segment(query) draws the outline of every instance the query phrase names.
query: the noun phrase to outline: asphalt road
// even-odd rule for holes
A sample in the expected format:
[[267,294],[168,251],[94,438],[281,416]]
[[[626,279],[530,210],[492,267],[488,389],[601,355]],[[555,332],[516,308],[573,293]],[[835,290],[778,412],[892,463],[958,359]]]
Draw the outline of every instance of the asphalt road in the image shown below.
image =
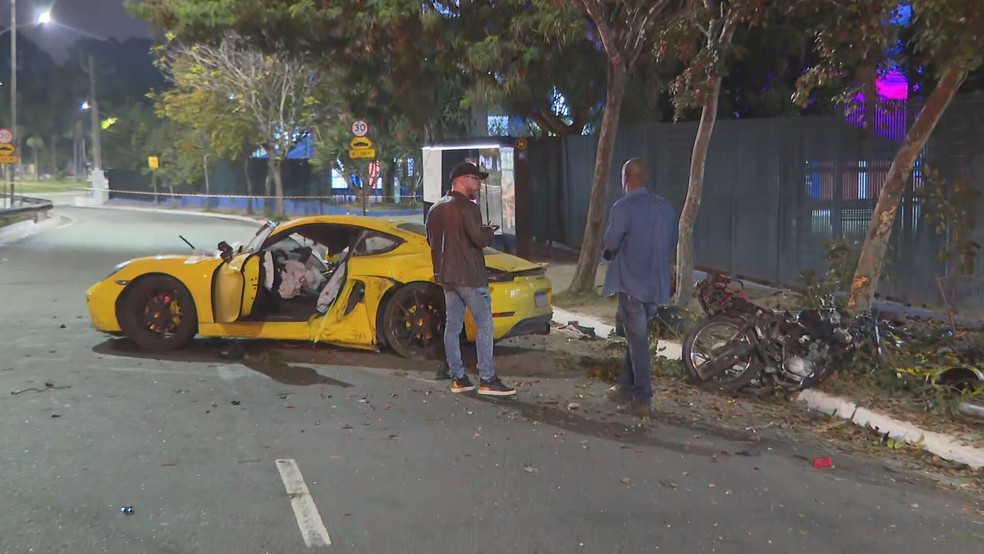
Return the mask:
[[[792,444],[750,445],[663,422],[640,428],[614,420],[603,422],[553,413],[526,400],[494,401],[452,394],[411,361],[403,371],[310,364],[244,364],[221,357],[222,343],[201,343],[190,353],[154,357],[131,351],[126,341],[105,337],[90,328],[83,292],[118,262],[133,256],[188,251],[178,233],[199,245],[250,238],[255,225],[203,217],[64,207],[73,223],[0,249],[0,552],[210,552],[544,552],[942,552],[984,552],[984,524],[965,510],[971,499],[842,455],[835,470],[814,470]],[[332,545],[306,547],[323,539],[320,521]],[[118,511],[132,504],[132,516]]]

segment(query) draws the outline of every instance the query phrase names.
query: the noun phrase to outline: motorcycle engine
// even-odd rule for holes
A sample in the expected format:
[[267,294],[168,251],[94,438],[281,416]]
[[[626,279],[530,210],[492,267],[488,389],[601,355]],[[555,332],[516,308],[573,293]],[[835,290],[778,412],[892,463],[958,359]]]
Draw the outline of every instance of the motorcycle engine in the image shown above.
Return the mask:
[[804,335],[792,345],[788,344],[784,345],[784,367],[789,377],[796,381],[809,377],[821,364],[825,363],[829,347],[821,342],[812,340],[809,336]]

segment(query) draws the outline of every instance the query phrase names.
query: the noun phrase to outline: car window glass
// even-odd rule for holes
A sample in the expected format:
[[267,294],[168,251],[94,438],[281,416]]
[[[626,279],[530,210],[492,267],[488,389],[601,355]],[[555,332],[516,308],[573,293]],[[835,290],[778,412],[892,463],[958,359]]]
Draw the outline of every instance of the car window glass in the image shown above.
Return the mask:
[[395,237],[374,231],[370,231],[360,243],[356,251],[355,255],[359,256],[363,256],[379,254],[387,252],[399,245],[400,241]]
[[323,271],[327,268],[324,263],[326,247],[318,242],[303,236],[297,233],[293,233],[282,238],[270,246],[269,250],[274,253],[275,257],[279,255],[284,257],[284,261],[289,260],[295,260],[300,259],[302,248],[310,248],[312,252],[310,259],[317,271]]

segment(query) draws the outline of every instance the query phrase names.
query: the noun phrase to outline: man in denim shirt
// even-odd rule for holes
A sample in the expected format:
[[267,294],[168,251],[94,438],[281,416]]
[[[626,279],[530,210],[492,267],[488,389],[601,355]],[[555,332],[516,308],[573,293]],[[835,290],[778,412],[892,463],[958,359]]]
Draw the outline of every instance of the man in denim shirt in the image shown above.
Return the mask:
[[667,304],[670,299],[670,264],[678,239],[678,221],[673,207],[666,199],[651,192],[647,189],[648,172],[645,162],[637,157],[626,162],[622,169],[622,182],[625,195],[612,206],[603,241],[603,258],[609,262],[602,293],[607,296],[617,295],[617,311],[625,332],[627,350],[617,384],[609,391],[609,399],[620,403],[619,410],[639,416],[650,416],[652,407],[652,376],[648,323],[659,304]]

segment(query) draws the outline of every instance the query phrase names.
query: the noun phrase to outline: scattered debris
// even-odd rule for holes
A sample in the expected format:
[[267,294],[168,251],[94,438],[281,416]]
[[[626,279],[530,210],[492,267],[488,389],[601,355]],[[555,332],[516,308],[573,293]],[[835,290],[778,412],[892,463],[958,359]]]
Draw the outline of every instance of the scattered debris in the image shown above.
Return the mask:
[[624,484],[622,485],[627,485],[630,483],[630,479],[628,477],[624,477],[620,479],[620,483]]
[[828,468],[832,467],[832,461],[831,457],[827,456],[828,457],[818,457],[814,458],[812,463],[813,467],[818,468]]
[[349,424],[346,424],[342,426],[343,431],[344,430],[349,430],[353,429],[353,426]]
[[51,414],[51,418],[59,418],[62,417],[58,414]]
[[65,329],[67,328],[65,324],[61,324],[59,327],[59,329]]
[[161,463],[161,467],[175,467],[177,464],[177,462],[172,462],[167,462]]
[[232,400],[231,403],[232,405],[237,406],[241,404],[241,401],[237,400]]
[[45,389],[36,388],[36,387],[22,389],[11,392],[11,395],[18,395],[29,391],[41,393],[50,390],[59,390],[72,388],[69,386],[56,386],[51,382],[45,382]]
[[567,409],[570,411],[576,410],[580,408],[580,403],[571,402],[567,404]]
[[582,326],[576,321],[569,321],[566,325],[561,325],[558,329],[572,338],[575,338],[583,340],[589,340],[598,338],[593,327]]
[[132,505],[125,505],[120,507],[119,511],[124,514],[128,516],[129,516],[134,514],[134,509]]
[[528,464],[524,464],[523,468],[525,472],[530,473],[538,473],[538,468],[539,467]]

